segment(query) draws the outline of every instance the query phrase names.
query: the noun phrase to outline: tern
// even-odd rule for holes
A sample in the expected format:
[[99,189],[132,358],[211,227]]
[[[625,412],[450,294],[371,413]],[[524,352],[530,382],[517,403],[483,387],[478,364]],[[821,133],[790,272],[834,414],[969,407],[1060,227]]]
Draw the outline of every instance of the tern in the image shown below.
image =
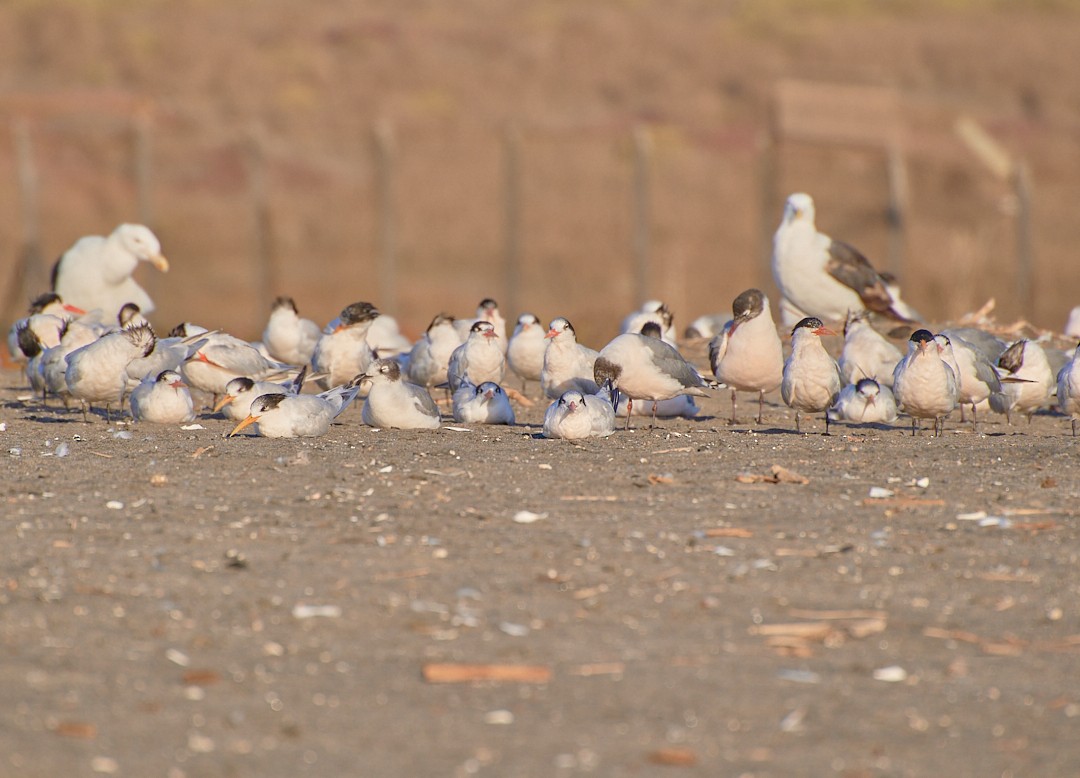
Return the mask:
[[328,375],[320,383],[324,386],[335,386],[344,384],[357,375],[363,373],[377,356],[367,340],[368,330],[381,313],[370,303],[361,301],[352,304],[343,309],[338,318],[328,325],[317,342],[311,361],[314,370]]
[[1071,419],[1072,436],[1076,438],[1077,428],[1077,419],[1080,414],[1080,344],[1078,344],[1071,360],[1062,368],[1057,377],[1057,400],[1060,411]]
[[27,316],[16,321],[12,326],[8,335],[8,351],[15,360],[23,360],[25,356],[18,345],[18,329],[25,325],[35,332],[43,348],[51,348],[59,343],[59,332],[66,321],[70,321],[73,317],[85,313],[81,309],[64,303],[58,294],[49,292],[40,295],[31,302]]
[[1055,375],[1043,347],[1033,341],[1022,339],[1011,345],[999,358],[998,365],[1002,374],[1002,394],[990,396],[990,404],[994,411],[1005,414],[1010,425],[1012,412],[1018,412],[1027,416],[1029,422],[1036,411],[1049,404],[1052,392],[1056,389]]
[[95,327],[77,319],[65,322],[58,345],[46,350],[40,363],[45,385],[45,392],[61,398],[66,406],[70,398],[66,382],[67,356],[76,350],[97,340],[101,336]]
[[488,321],[479,320],[474,323],[465,342],[455,349],[449,359],[447,375],[448,384],[452,392],[456,391],[461,383],[463,376],[467,373],[476,381],[501,383],[505,374],[506,360],[503,345],[494,324]]
[[180,371],[189,386],[217,397],[225,393],[228,382],[237,377],[244,376],[258,380],[289,370],[290,366],[267,359],[251,343],[221,332],[197,333],[194,345],[198,347],[180,366]]
[[428,392],[422,387],[403,380],[398,362],[388,357],[374,361],[365,373],[359,377],[363,391],[367,393],[362,409],[362,419],[364,424],[375,427],[407,429],[437,429],[441,424],[439,411]]
[[332,422],[353,401],[359,390],[359,377],[353,381],[333,388],[318,395],[274,393],[259,396],[252,402],[248,416],[235,426],[227,437],[233,437],[248,426],[257,423],[259,436],[275,438],[317,437],[328,433]]
[[161,424],[169,424],[189,422],[194,419],[194,407],[191,395],[180,374],[173,370],[164,370],[154,379],[145,379],[131,392],[129,400],[132,416],[135,420]]
[[898,407],[912,417],[912,435],[916,434],[920,417],[934,419],[934,435],[939,437],[943,429],[944,418],[956,407],[959,397],[959,383],[956,373],[945,357],[951,357],[951,351],[936,341],[934,335],[926,329],[919,329],[910,336],[907,354],[903,357],[894,370],[893,387]]
[[127,366],[133,359],[147,356],[154,348],[157,339],[149,326],[140,326],[135,328],[114,331],[67,355],[65,377],[69,394],[82,402],[84,418],[88,407],[96,403],[105,405],[106,419],[113,404],[121,405],[128,385]]
[[[826,329],[820,319],[813,317],[805,317],[792,329],[792,351],[785,362],[782,375],[781,392],[783,401],[795,410],[796,430],[801,432],[800,417],[802,412],[825,412],[836,403],[842,384],[839,367],[821,342],[821,336],[835,334],[830,330]],[[825,413],[825,435],[829,430],[829,416]]]
[[[979,349],[961,337],[954,334],[950,335],[943,332],[934,337],[943,348],[943,356],[953,369],[958,379],[958,403],[961,408],[961,421],[963,421],[965,406],[970,404],[972,412],[972,430],[977,432],[977,408],[988,401],[991,397],[1002,393],[1002,382],[995,366]],[[1000,405],[1004,404],[1004,398],[997,398],[994,402]],[[947,344],[947,348],[942,342],[942,338]]]
[[611,389],[627,396],[628,426],[635,399],[656,402],[685,394],[708,397],[707,383],[696,369],[686,361],[678,351],[660,338],[660,327],[654,323],[647,323],[641,333],[625,333],[616,337],[601,350],[594,365],[594,380],[598,386],[610,385]]
[[500,312],[496,300],[489,298],[484,298],[477,307],[475,318],[456,319],[454,325],[462,341],[466,340],[474,325],[481,321],[491,323],[498,338],[501,350],[505,353],[508,346],[506,335],[506,323]]
[[153,301],[131,276],[140,262],[148,262],[161,272],[169,271],[169,262],[162,253],[159,240],[149,228],[135,224],[121,224],[108,237],[88,236],[81,238],[59,258],[52,271],[52,289],[68,303],[84,310],[101,309],[107,316],[114,316],[125,303],[135,303],[145,315],[156,310]]
[[444,383],[448,380],[447,374],[449,361],[455,349],[463,343],[454,325],[454,317],[441,313],[434,317],[424,334],[413,346],[409,354],[407,374],[410,381],[429,389],[433,386]]
[[544,358],[548,342],[545,337],[545,331],[536,315],[529,313],[524,313],[519,316],[514,331],[509,340],[507,351],[507,362],[511,369],[522,379],[523,387],[528,380],[541,381]]
[[856,423],[891,423],[897,419],[897,411],[895,399],[890,388],[882,385],[872,378],[863,378],[856,383],[846,385],[840,392],[835,404],[828,412],[832,420],[840,420]]
[[661,329],[661,339],[673,346],[677,346],[677,332],[674,325],[674,317],[665,303],[657,300],[651,300],[644,303],[640,309],[626,316],[621,324],[620,333],[640,333],[643,326],[647,323],[652,322],[658,324]]
[[896,308],[885,282],[865,257],[850,245],[834,240],[816,229],[814,203],[809,194],[795,193],[788,198],[781,223],[774,237],[772,268],[775,281],[789,307],[781,306],[786,318],[803,312],[804,316],[842,322],[850,311],[868,310],[904,322],[909,321]]
[[321,335],[320,327],[312,320],[300,317],[295,302],[291,297],[279,296],[274,301],[267,324],[262,334],[262,341],[272,359],[292,365],[306,365],[310,363],[317,343]]
[[610,392],[604,390],[599,394],[586,395],[577,390],[569,390],[549,406],[545,413],[542,434],[547,438],[576,440],[592,437],[608,437],[615,431],[615,413],[610,400]]
[[759,289],[750,289],[737,296],[732,303],[734,318],[710,344],[709,355],[713,374],[719,382],[730,387],[732,408],[731,424],[736,424],[736,391],[758,392],[759,408],[757,423],[762,424],[764,395],[780,386],[782,380],[784,361],[782,345],[771,315],[769,300]]
[[224,394],[213,408],[213,412],[222,412],[226,418],[237,421],[242,420],[248,416],[252,402],[257,398],[266,394],[281,394],[294,395],[299,394],[307,373],[303,370],[295,379],[281,383],[254,380],[245,376],[233,378],[226,385]]
[[576,337],[576,331],[570,321],[561,316],[551,321],[545,337],[547,341],[543,359],[541,375],[541,388],[546,396],[554,400],[558,399],[567,391],[575,389],[585,394],[595,393],[599,388],[594,378],[594,367],[598,352],[578,343]]
[[863,310],[850,312],[845,323],[844,332],[844,345],[838,361],[843,379],[846,383],[854,383],[863,378],[873,378],[880,384],[891,387],[893,371],[904,353],[870,325],[868,312]]
[[456,422],[467,423],[496,424],[515,425],[515,415],[506,393],[498,384],[488,381],[475,386],[465,375],[453,395],[453,417]]

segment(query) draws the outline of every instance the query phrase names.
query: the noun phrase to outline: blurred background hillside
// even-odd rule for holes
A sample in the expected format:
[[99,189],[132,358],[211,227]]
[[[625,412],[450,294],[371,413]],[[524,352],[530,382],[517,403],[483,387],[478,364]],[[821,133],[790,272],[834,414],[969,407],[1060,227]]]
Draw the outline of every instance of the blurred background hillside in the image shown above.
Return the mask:
[[[153,319],[163,330],[185,319],[257,338],[275,294],[292,294],[303,314],[324,323],[350,302],[370,299],[416,336],[438,310],[469,315],[483,296],[496,297],[508,317],[530,309],[545,321],[566,314],[594,347],[614,334],[618,319],[646,296],[668,300],[681,328],[699,314],[728,310],[733,296],[755,284],[776,295],[766,259],[786,194],[806,190],[817,200],[818,228],[861,248],[879,268],[899,271],[907,299],[933,320],[954,317],[996,297],[999,315],[1059,330],[1080,294],[1075,248],[1080,240],[1080,78],[1075,67],[1080,3],[965,0],[593,0],[366,0],[7,0],[0,9],[0,284],[5,327],[27,304],[15,270],[29,256],[29,288],[44,287],[51,262],[81,234],[105,234],[122,221],[146,221],[158,233],[174,270],[164,277],[145,267],[138,274],[160,306]],[[789,83],[808,84],[810,99],[782,102]],[[823,134],[802,134],[803,121]]]

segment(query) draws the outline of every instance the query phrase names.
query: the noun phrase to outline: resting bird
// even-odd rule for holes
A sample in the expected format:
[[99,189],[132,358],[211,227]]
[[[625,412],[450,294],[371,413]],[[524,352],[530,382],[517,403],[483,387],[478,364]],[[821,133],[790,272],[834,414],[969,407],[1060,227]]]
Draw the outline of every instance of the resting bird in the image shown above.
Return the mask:
[[849,384],[842,389],[834,406],[827,411],[829,418],[835,420],[842,420],[854,423],[890,423],[896,420],[897,414],[895,399],[889,387],[882,385],[872,378],[864,378],[853,384]]
[[864,256],[852,247],[817,231],[814,221],[814,202],[807,193],[795,193],[788,198],[781,224],[775,234],[772,267],[774,278],[783,296],[784,323],[789,324],[800,316],[820,318],[829,321],[843,321],[850,311],[868,310],[903,322],[909,321],[896,307],[885,282]]
[[346,384],[335,387],[318,395],[273,393],[260,396],[252,402],[248,416],[229,433],[228,437],[234,436],[252,424],[258,423],[258,435],[265,437],[284,438],[321,436],[328,432],[332,422],[353,401],[359,390],[359,378]]
[[274,301],[269,319],[262,335],[262,340],[271,358],[291,365],[304,365],[309,364],[321,333],[320,329],[314,321],[300,317],[294,301],[291,297],[281,296]]
[[145,378],[130,394],[130,404],[132,416],[135,420],[163,424],[190,422],[194,419],[194,409],[192,397],[180,374],[173,370],[164,370],[155,379]]
[[410,381],[429,389],[433,386],[447,382],[448,365],[451,355],[463,343],[454,325],[454,317],[440,313],[435,316],[424,333],[413,346],[409,354],[407,374]]
[[541,387],[545,395],[553,400],[558,399],[567,391],[575,389],[585,394],[594,393],[599,388],[594,379],[594,365],[599,352],[577,343],[575,329],[568,319],[559,316],[551,322],[545,338],[547,342],[542,363],[541,378]]
[[481,301],[476,310],[476,318],[455,319],[454,325],[462,341],[466,340],[474,324],[480,321],[490,322],[499,338],[500,349],[505,353],[508,346],[506,334],[506,323],[499,310],[497,302],[489,297]]
[[319,382],[324,386],[342,385],[367,369],[376,355],[367,340],[368,332],[375,320],[380,317],[379,311],[370,303],[361,301],[351,304],[343,309],[339,317],[327,325],[317,343],[310,362],[315,371],[327,374],[327,378]]
[[872,378],[882,385],[892,387],[892,371],[903,356],[901,351],[870,325],[868,311],[852,311],[847,318],[844,329],[844,345],[838,362],[844,380],[849,383],[855,383],[864,378]]
[[114,316],[125,303],[135,303],[145,315],[155,310],[153,301],[131,276],[141,261],[149,262],[161,272],[168,272],[169,263],[162,253],[159,240],[148,227],[135,224],[121,224],[108,237],[90,236],[81,238],[59,258],[52,271],[52,288],[68,304],[87,310],[100,309],[108,316]]
[[504,377],[506,365],[505,346],[498,334],[495,326],[490,322],[481,320],[474,323],[465,342],[453,351],[449,360],[447,377],[451,391],[456,391],[466,373],[472,376],[474,381],[501,383]]
[[367,393],[362,410],[362,419],[365,424],[375,427],[407,429],[437,429],[441,423],[439,410],[425,388],[403,380],[398,362],[394,359],[384,358],[372,362],[368,369],[359,379]]
[[1070,418],[1071,422],[1072,436],[1076,438],[1077,418],[1080,414],[1080,345],[1078,345],[1071,360],[1062,368],[1057,377],[1057,401],[1060,412]]
[[515,425],[515,415],[505,391],[496,383],[488,381],[476,386],[465,375],[453,395],[452,407],[454,420],[463,423],[498,424]]
[[1012,423],[1012,412],[1018,412],[1027,416],[1029,423],[1033,414],[1050,403],[1055,386],[1055,374],[1048,359],[1047,353],[1040,344],[1023,338],[1011,345],[999,358],[998,365],[1002,374],[1002,393],[990,396],[990,404],[994,411],[1006,415],[1008,423]]
[[615,415],[610,398],[610,390],[601,390],[601,393],[585,395],[576,390],[569,390],[547,408],[542,433],[545,438],[568,439],[574,440],[592,437],[606,437],[613,434]]
[[540,381],[543,368],[544,357],[547,345],[544,329],[535,315],[531,313],[523,313],[519,317],[514,331],[509,340],[507,351],[507,361],[511,369],[522,379],[523,383],[529,380]]

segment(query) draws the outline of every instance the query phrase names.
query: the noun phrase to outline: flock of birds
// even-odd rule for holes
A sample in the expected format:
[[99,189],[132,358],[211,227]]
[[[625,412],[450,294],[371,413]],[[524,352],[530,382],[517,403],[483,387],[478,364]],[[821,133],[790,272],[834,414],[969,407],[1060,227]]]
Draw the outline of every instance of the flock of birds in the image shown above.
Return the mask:
[[[34,300],[29,315],[12,326],[8,343],[36,396],[80,403],[84,416],[92,406],[122,410],[126,399],[135,421],[165,424],[190,422],[203,407],[237,422],[229,436],[250,428],[267,437],[308,437],[326,434],[335,418],[360,397],[362,423],[376,427],[434,430],[442,425],[442,412],[430,392],[445,387],[455,422],[515,425],[514,403],[533,404],[525,395],[503,384],[510,373],[536,383],[550,403],[544,415],[544,437],[575,439],[613,435],[617,416],[687,417],[699,414],[693,398],[727,386],[731,392],[732,423],[736,421],[738,391],[758,394],[758,423],[763,423],[764,395],[778,389],[801,431],[803,414],[823,413],[826,435],[832,422],[889,424],[906,412],[916,434],[921,419],[932,420],[936,436],[952,410],[970,408],[973,428],[979,411],[1029,415],[1054,403],[1075,425],[1080,413],[1080,346],[1071,358],[1028,338],[1008,344],[989,332],[971,327],[913,331],[904,353],[873,324],[888,320],[911,329],[922,317],[901,299],[895,280],[876,271],[858,251],[817,231],[811,196],[801,193],[790,196],[774,240],[773,266],[782,324],[792,332],[787,357],[766,294],[751,288],[734,298],[731,315],[705,315],[691,324],[686,335],[709,339],[710,378],[679,353],[671,311],[652,300],[623,320],[621,333],[597,352],[579,343],[570,320],[558,316],[546,328],[531,312],[520,315],[510,336],[496,302],[486,298],[468,320],[439,313],[416,343],[403,336],[395,320],[367,302],[352,303],[325,327],[300,316],[291,298],[277,298],[259,344],[186,322],[160,339],[145,318],[154,303],[131,276],[141,261],[169,270],[157,239],[145,226],[124,224],[107,237],[80,238],[55,264],[51,290]],[[844,322],[842,351],[836,361],[820,339],[833,333],[824,322]]]

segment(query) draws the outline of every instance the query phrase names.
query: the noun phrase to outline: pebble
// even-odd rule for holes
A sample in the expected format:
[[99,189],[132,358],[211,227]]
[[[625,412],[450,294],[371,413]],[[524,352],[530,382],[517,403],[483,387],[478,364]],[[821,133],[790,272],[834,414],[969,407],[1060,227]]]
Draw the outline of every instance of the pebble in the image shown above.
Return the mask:
[[125,507],[123,502],[116,500],[111,500],[105,503],[105,507],[112,510],[121,510]]

